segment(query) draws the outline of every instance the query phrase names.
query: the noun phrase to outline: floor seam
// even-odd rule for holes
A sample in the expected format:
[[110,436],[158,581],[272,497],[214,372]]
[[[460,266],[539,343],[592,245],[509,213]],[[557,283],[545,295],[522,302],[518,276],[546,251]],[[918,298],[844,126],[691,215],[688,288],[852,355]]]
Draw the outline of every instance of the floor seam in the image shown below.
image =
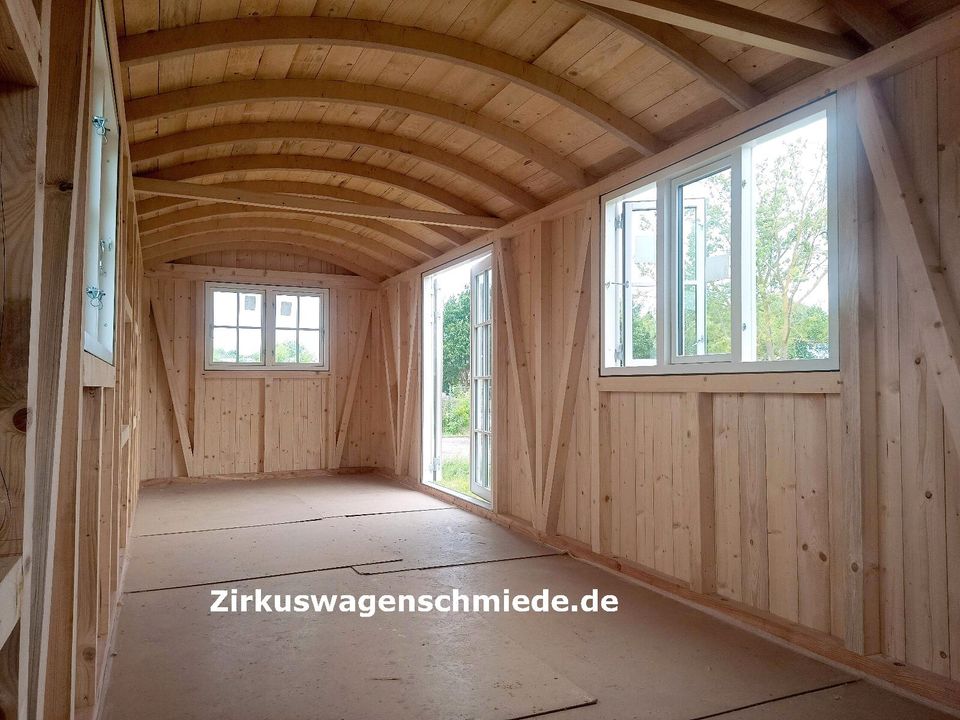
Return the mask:
[[443,508],[428,508],[353,514],[326,516],[271,523],[263,523],[250,525],[230,526],[218,528],[208,528],[157,533],[148,533],[141,535],[135,535],[134,538],[157,537],[231,530],[239,530],[249,528],[257,528],[317,522],[325,520],[364,517],[397,514],[454,510],[459,508],[453,507],[445,507]]
[[366,563],[355,563],[336,566],[286,572],[239,578],[228,579],[158,588],[149,588],[126,591],[125,595],[141,594],[153,592],[160,592],[168,590],[173,590],[194,588],[267,579],[337,570],[353,569],[370,565],[377,565],[398,562],[402,562],[402,558],[391,560],[377,561]]
[[750,709],[788,700],[794,698],[815,693],[864,682],[862,679],[857,678],[807,690],[800,691],[780,697],[762,701],[705,715],[697,716],[688,720],[709,720],[715,718],[721,718],[724,716]]
[[567,554],[562,552],[555,552],[542,554],[485,560],[418,567],[403,568],[373,573],[361,573],[355,568],[380,564],[381,563],[371,563],[359,564],[350,567],[360,576],[367,577],[405,572],[410,572],[449,568],[486,564],[551,557],[562,556]]

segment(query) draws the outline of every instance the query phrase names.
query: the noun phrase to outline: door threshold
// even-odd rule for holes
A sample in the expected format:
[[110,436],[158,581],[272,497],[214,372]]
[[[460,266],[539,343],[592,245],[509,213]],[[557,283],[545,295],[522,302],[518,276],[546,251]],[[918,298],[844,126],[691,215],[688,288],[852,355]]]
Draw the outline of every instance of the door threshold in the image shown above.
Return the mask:
[[422,484],[439,491],[465,501],[472,503],[488,510],[492,510],[492,503],[477,496],[465,494],[436,483],[424,480]]

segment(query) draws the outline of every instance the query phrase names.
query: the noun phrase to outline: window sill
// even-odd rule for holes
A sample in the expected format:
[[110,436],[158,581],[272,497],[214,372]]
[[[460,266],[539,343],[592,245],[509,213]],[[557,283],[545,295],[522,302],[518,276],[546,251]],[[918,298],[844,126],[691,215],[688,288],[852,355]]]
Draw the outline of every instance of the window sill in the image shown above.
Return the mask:
[[328,377],[332,374],[330,370],[310,370],[258,369],[254,370],[250,369],[239,370],[227,369],[204,369],[200,375],[205,378],[219,379],[321,379]]
[[648,392],[761,393],[806,394],[840,394],[842,385],[840,371],[808,371],[804,372],[766,372],[758,373],[704,374],[605,376],[598,378],[598,391],[603,392]]

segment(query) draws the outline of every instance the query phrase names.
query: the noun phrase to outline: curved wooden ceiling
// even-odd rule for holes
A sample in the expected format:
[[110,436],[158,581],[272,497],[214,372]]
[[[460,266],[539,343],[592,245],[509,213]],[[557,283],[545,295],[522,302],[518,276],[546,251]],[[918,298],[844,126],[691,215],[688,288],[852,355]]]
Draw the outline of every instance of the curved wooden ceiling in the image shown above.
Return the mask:
[[[196,184],[188,194],[163,191],[174,183],[141,183],[137,201],[146,261],[152,264],[229,248],[296,252],[378,280],[397,273],[471,239],[483,230],[433,224],[458,214],[470,217],[476,229],[481,218],[509,221],[738,110],[745,109],[826,65],[837,65],[923,20],[923,0],[913,0],[892,9],[844,0],[744,0],[728,5],[710,0],[424,0],[125,0],[117,3],[117,30],[134,174],[139,177]],[[378,210],[356,215],[310,213],[317,199]],[[265,193],[302,200],[294,208],[242,203]],[[223,202],[224,188],[237,195]],[[382,217],[385,208],[399,217]]]

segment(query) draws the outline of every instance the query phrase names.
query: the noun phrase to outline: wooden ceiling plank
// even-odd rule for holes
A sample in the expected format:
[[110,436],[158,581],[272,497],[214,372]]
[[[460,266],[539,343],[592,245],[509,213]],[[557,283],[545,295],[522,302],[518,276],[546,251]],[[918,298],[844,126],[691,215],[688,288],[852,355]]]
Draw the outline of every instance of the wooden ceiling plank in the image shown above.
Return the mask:
[[[276,210],[267,208],[227,203],[213,203],[194,206],[176,211],[138,220],[138,228],[143,235],[160,229],[201,219],[215,217],[252,215],[284,217],[303,217],[297,210]],[[383,242],[417,262],[422,262],[437,256],[440,252],[437,248],[393,226],[378,220],[363,218],[349,218],[349,224],[367,229],[384,237]]]
[[[232,183],[218,183],[217,186],[228,187],[234,189],[335,199],[351,202],[365,203],[390,208],[403,208],[403,205],[374,195],[346,187],[288,180],[249,180]],[[138,214],[142,216],[152,213],[169,211],[196,201],[189,199],[159,196],[138,199],[136,203]],[[465,243],[467,238],[453,229],[441,226],[431,225],[423,228],[437,237],[434,246],[441,250],[449,250]]]
[[215,200],[221,202],[303,212],[304,213],[378,219],[386,219],[405,222],[487,230],[501,227],[505,223],[502,219],[490,216],[477,216],[406,209],[389,208],[363,204],[231,189],[212,185],[200,185],[192,183],[154,178],[134,177],[134,189],[139,192],[202,200]]
[[238,155],[212,158],[169,167],[146,175],[147,177],[171,180],[187,180],[212,175],[263,170],[314,173],[325,173],[369,180],[416,194],[425,199],[466,215],[484,216],[483,211],[464,199],[439,187],[394,171],[357,162],[321,157],[293,155]]
[[512,149],[555,173],[577,187],[588,186],[593,179],[575,164],[520,131],[457,105],[414,93],[379,86],[328,80],[285,79],[281,80],[250,80],[205,85],[129,100],[125,103],[128,122],[137,122],[214,108],[265,101],[335,102],[399,110],[430,119],[460,126]]
[[536,210],[544,204],[534,196],[487,169],[462,157],[450,154],[434,146],[401,136],[373,131],[361,127],[298,122],[270,122],[220,125],[165,136],[131,145],[131,161],[136,162],[158,159],[180,152],[229,144],[269,140],[296,141],[329,141],[382,149],[422,160],[484,186],[523,209]]
[[280,44],[330,44],[404,52],[451,63],[496,76],[548,97],[618,136],[639,151],[652,154],[664,149],[663,143],[641,125],[580,86],[512,55],[461,38],[417,28],[367,20],[331,17],[310,19],[292,17],[272,16],[191,25],[122,38],[120,42],[121,62],[131,65],[211,50]]
[[6,0],[0,4],[0,80],[32,87],[39,85],[42,40],[39,18],[33,3],[29,0]]
[[590,4],[712,35],[830,66],[839,66],[862,54],[857,46],[844,37],[717,0],[594,0],[587,0]]
[[702,79],[716,89],[737,109],[747,109],[763,101],[765,96],[754,88],[727,65],[673,26],[638,16],[595,6],[581,0],[558,0],[563,4],[581,11],[588,16],[600,21],[645,44],[653,47],[668,59],[684,68],[693,75]]
[[352,256],[357,260],[368,264],[373,272],[387,276],[395,275],[400,267],[408,269],[416,264],[398,253],[388,252],[387,248],[364,237],[335,226],[305,220],[250,218],[213,218],[180,225],[144,235],[142,239],[144,254],[165,244],[191,236],[212,233],[231,233],[234,238],[240,239],[245,232],[251,240],[259,240],[265,233],[292,234],[313,238],[313,246],[320,244]]
[[828,5],[836,12],[838,16],[873,47],[879,47],[895,40],[909,32],[909,28],[901,22],[880,4],[873,0],[828,0]]
[[[150,267],[199,254],[226,250],[288,253],[317,259],[334,264],[367,279],[379,283],[391,274],[387,272],[377,273],[364,258],[360,258],[354,253],[346,253],[337,248],[317,247],[317,237],[287,233],[258,232],[256,240],[242,240],[226,236],[226,232],[213,232],[176,240],[151,249],[144,249],[143,255],[144,265]],[[229,231],[235,237],[237,231]]]

